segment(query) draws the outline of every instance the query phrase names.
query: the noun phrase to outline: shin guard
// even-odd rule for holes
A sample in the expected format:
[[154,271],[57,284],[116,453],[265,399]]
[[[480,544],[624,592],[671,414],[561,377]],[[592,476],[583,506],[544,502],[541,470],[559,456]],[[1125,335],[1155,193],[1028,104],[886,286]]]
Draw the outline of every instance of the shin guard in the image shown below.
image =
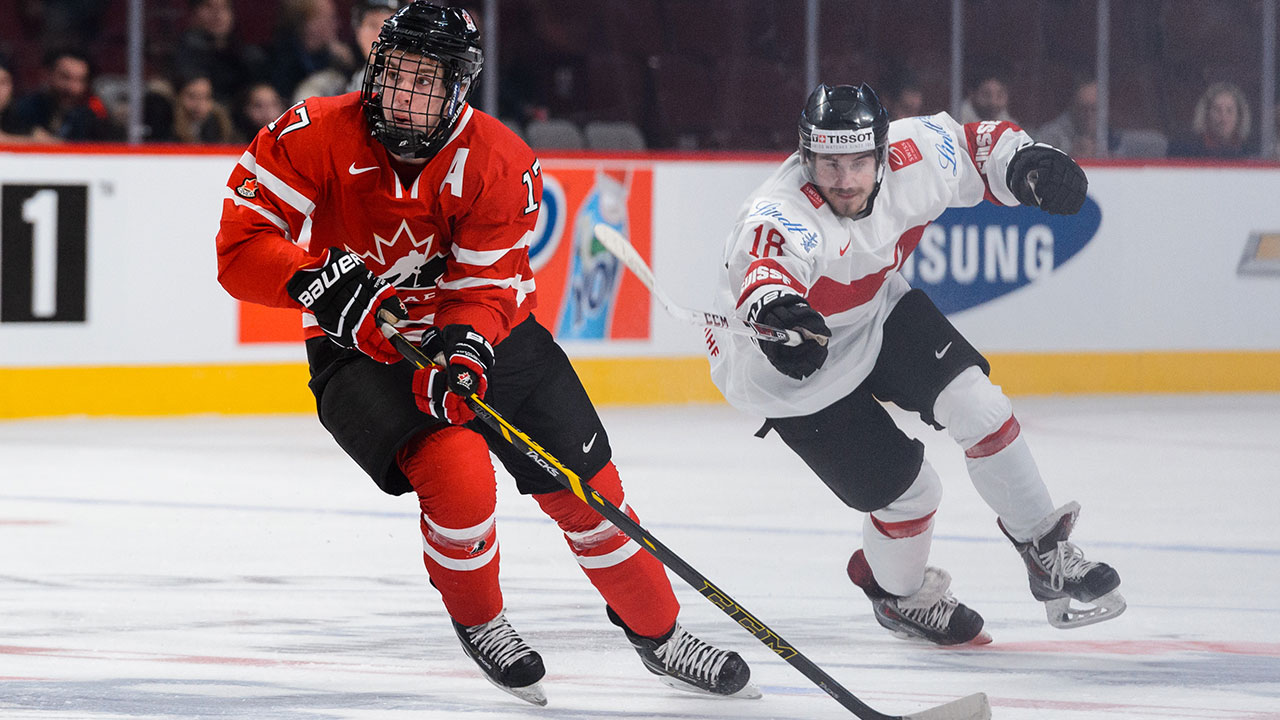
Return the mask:
[[866,561],[880,586],[886,591],[896,596],[909,596],[919,591],[925,579],[925,571],[930,550],[934,524],[933,519],[941,498],[941,481],[927,460],[922,464],[918,477],[904,494],[884,508],[868,513],[864,520],[863,547]]
[[995,385],[977,368],[969,368],[954,379],[938,396],[934,409],[935,418],[945,426],[952,437],[965,451],[966,466],[972,482],[986,504],[994,510],[1009,531],[1022,538],[1037,521],[1053,511],[1054,506],[1012,410],[1012,404],[999,387]]
[[496,501],[496,480],[484,441],[478,434],[460,427],[447,426],[413,439],[397,455],[398,464],[417,492],[422,512],[420,526],[423,539],[424,564],[451,617],[464,626],[479,625],[493,619],[503,610],[503,602],[498,579],[499,554],[494,517]]
[[[673,628],[679,607],[662,564],[610,522],[567,489],[534,496],[544,512],[557,522],[580,566],[608,604],[633,632],[644,637],[659,637]],[[625,504],[621,481],[611,461],[589,481],[591,488],[634,520],[639,518]]]

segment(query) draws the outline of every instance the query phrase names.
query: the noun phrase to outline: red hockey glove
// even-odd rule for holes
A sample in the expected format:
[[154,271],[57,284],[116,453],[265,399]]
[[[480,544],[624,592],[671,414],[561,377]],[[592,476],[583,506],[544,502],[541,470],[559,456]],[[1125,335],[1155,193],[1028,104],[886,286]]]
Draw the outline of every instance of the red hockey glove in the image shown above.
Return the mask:
[[482,398],[487,390],[487,373],[494,363],[492,347],[484,337],[469,326],[455,324],[438,331],[433,327],[424,334],[422,344],[424,352],[433,359],[443,359],[445,367],[435,365],[415,372],[413,387],[418,408],[439,419],[455,424],[464,424],[474,418],[474,414],[464,401],[472,394]]
[[393,364],[401,359],[400,355],[379,330],[376,316],[379,309],[386,309],[401,319],[408,318],[408,313],[391,285],[371,272],[358,257],[351,253],[337,248],[328,248],[316,263],[298,270],[285,285],[287,293],[314,314],[319,325],[332,341],[344,347],[358,350],[382,363]]
[[464,396],[450,392],[448,386],[448,368],[436,365],[432,365],[426,368],[415,371],[413,382],[413,390],[417,406],[421,411],[446,422],[456,425],[463,425],[475,418],[474,412],[466,405]]

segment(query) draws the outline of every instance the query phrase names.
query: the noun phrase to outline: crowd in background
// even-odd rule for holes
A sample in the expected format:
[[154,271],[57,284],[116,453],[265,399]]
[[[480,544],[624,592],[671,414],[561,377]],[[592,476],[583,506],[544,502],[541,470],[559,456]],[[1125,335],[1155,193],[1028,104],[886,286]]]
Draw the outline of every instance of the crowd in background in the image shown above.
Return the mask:
[[[151,24],[167,23],[176,33],[149,33],[142,131],[144,142],[224,144],[245,143],[293,103],[311,96],[358,91],[368,50],[383,23],[403,0],[289,0],[250,6],[231,0],[190,0],[184,3],[147,3]],[[664,78],[673,76],[692,98],[709,94],[681,63],[681,54],[650,55],[631,64],[648,65],[646,77],[632,82],[616,60],[611,68],[593,60],[599,56],[575,57],[563,48],[583,38],[557,37],[568,32],[547,20],[538,0],[503,2],[499,116],[536,147],[596,147],[579,132],[581,126],[620,125],[629,131],[623,144],[598,146],[615,149],[788,150],[795,137],[785,118],[794,115],[804,94],[793,76],[786,83],[789,97],[770,99],[769,91],[782,92],[765,72],[752,79],[752,64],[742,63],[744,87],[732,90],[743,102],[785,107],[753,114],[770,127],[760,133],[717,134],[712,113],[725,113],[724,108],[703,108],[708,130],[697,127],[698,108],[681,101],[664,108]],[[0,143],[125,140],[128,115],[127,79],[123,72],[101,72],[97,66],[108,56],[119,69],[120,47],[94,55],[89,51],[108,25],[119,26],[124,2],[89,0],[16,0],[15,18],[0,18],[6,35],[0,36]],[[1079,156],[1257,158],[1260,145],[1256,109],[1240,86],[1228,81],[1206,81],[1188,91],[1198,96],[1189,116],[1164,127],[1109,128],[1105,151],[1098,147],[1098,84],[1088,77],[1077,77],[1048,120],[1022,123],[1036,138]],[[825,82],[868,80],[876,87],[895,118],[946,110],[943,94],[918,81],[919,69],[900,62],[873,77],[824,77]],[[1014,97],[1008,73],[976,63],[969,69],[959,120],[999,119],[1016,121],[1028,105]],[[743,26],[751,50],[781,43],[779,27]],[[482,2],[456,3],[479,15]],[[647,9],[681,0],[647,0]],[[247,7],[258,7],[249,19],[236,14]],[[693,117],[681,130],[683,112]]]
[[[149,64],[142,113],[144,142],[221,144],[246,142],[296,101],[317,95],[335,95],[359,89],[367,53],[384,21],[401,5],[397,0],[359,0],[342,4],[351,13],[348,27],[336,0],[285,0],[279,3],[271,39],[266,45],[246,42],[239,34],[234,0],[190,0],[184,9],[183,31],[167,52]],[[66,27],[61,15],[83,12],[89,20],[95,19],[108,3],[88,4],[79,0],[24,0],[30,23],[48,29],[43,40],[28,44],[41,49],[36,87],[18,88],[13,60],[0,54],[0,142],[123,141],[128,120],[127,79],[123,74],[100,74],[81,43],[61,45],[54,40]]]

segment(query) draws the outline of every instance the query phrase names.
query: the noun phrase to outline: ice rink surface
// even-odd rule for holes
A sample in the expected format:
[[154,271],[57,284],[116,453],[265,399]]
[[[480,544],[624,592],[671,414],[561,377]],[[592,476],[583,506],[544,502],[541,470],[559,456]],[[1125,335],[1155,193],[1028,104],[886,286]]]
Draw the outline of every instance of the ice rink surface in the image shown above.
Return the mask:
[[[551,718],[844,718],[853,716],[673,575],[687,629],[744,655],[766,697],[754,701],[698,697],[667,689],[645,671],[569,553],[558,530],[500,473],[498,519],[508,617],[547,662],[547,708],[530,706],[491,687],[463,654],[423,569],[415,500],[385,496],[340,451],[312,416],[147,419],[55,419],[0,422],[0,718],[362,718],[396,720]],[[1117,567],[1130,608],[1113,622],[1067,631],[1051,628],[1027,589],[1025,571],[966,477],[961,453],[947,437],[899,414],[908,430],[923,439],[947,489],[938,515],[932,563],[950,570],[956,596],[985,616],[994,644],[949,650],[899,640],[881,629],[843,568],[860,541],[861,516],[840,504],[775,437],[752,438],[757,422],[723,405],[602,410],[629,498],[647,529],[857,696],[883,713],[907,713],[978,691],[987,692],[998,720],[1276,720],[1280,709],[1280,396],[1104,397],[1100,398],[1014,398],[1017,414],[1057,504],[1077,499],[1084,508],[1074,537],[1089,556]]]

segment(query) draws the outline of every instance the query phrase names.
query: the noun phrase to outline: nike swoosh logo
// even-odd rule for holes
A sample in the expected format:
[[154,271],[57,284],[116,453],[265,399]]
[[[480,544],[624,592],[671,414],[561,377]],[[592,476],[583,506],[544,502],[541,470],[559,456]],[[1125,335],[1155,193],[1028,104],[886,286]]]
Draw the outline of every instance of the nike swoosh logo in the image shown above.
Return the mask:
[[378,169],[378,166],[374,166],[361,168],[357,168],[354,162],[349,166],[349,173],[352,175],[356,175],[373,170]]
[[850,247],[852,242],[852,237],[849,240],[843,248],[839,250],[839,254],[841,257],[844,256]]
[[592,437],[588,442],[584,443],[582,447],[584,454],[589,453],[595,442],[598,433],[593,433]]
[[942,359],[949,350],[953,343],[949,341],[946,345],[939,350],[935,352],[936,359]]

